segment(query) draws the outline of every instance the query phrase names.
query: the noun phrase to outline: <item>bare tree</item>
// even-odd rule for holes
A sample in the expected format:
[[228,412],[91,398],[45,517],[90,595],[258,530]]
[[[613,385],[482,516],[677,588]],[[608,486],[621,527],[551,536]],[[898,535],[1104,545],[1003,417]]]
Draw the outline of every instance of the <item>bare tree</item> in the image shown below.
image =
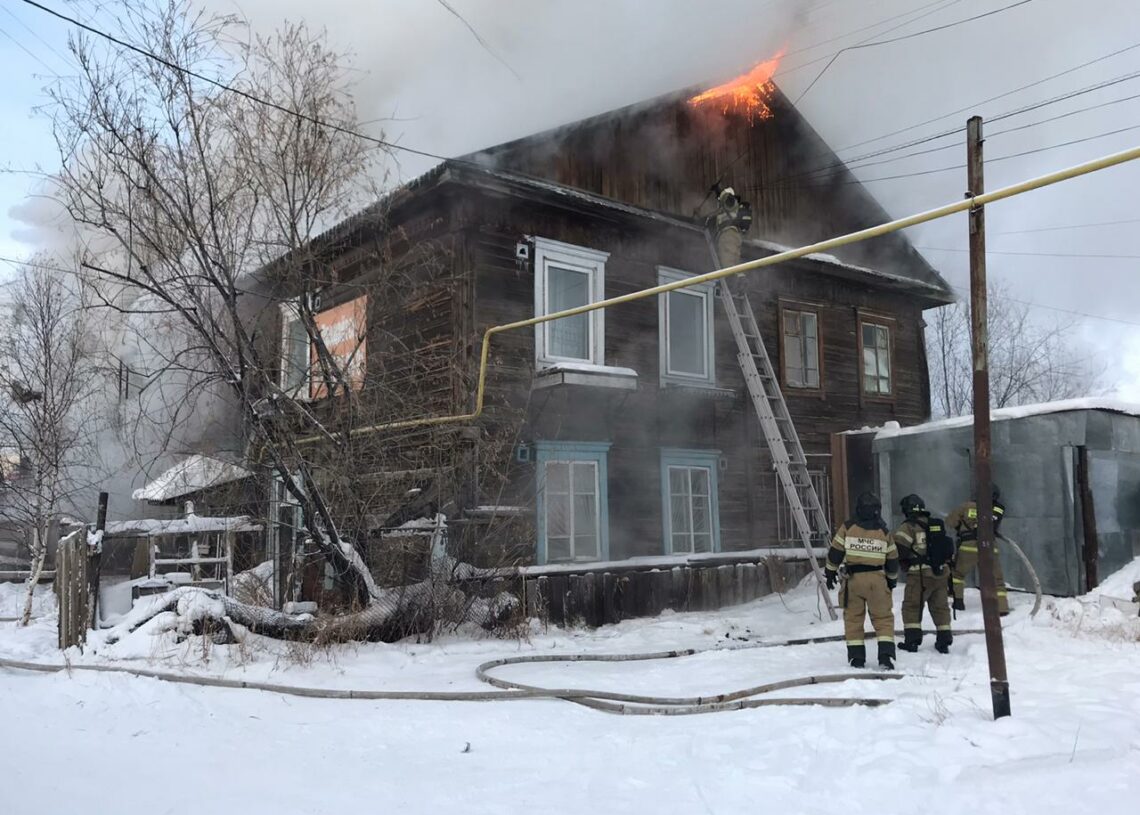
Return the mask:
[[100,420],[93,397],[97,390],[98,372],[80,287],[34,264],[20,268],[11,296],[12,317],[7,320],[0,343],[0,447],[13,453],[16,465],[9,477],[0,482],[0,517],[22,530],[29,550],[30,572],[22,624],[30,622],[34,589],[43,572],[50,539],[64,513],[76,514],[75,499],[87,493],[95,474],[95,452],[91,443]]
[[[1093,395],[1103,392],[1104,365],[1097,361],[1092,350],[1081,344],[1074,321],[1046,321],[1033,317],[1029,305],[1014,298],[1005,284],[991,282],[988,294],[990,387],[992,407],[999,408]],[[960,302],[934,311],[928,318],[926,333],[927,356],[930,368],[932,411],[936,416],[947,417],[969,414],[972,409],[972,374],[969,304]]]
[[[126,39],[155,58],[76,35],[70,45],[80,71],[53,89],[53,123],[64,166],[57,181],[61,199],[75,222],[110,242],[114,250],[85,264],[101,278],[104,306],[139,302],[138,292],[176,317],[191,340],[167,364],[198,374],[203,382],[227,386],[239,406],[248,429],[303,512],[308,532],[341,572],[352,576],[364,598],[374,592],[371,578],[353,547],[342,541],[319,489],[306,474],[290,433],[268,419],[258,400],[280,395],[274,367],[254,337],[243,299],[257,269],[283,253],[297,253],[292,269],[312,262],[303,255],[316,230],[347,212],[364,192],[374,146],[349,134],[355,118],[335,53],[302,26],[290,26],[275,37],[241,44],[235,21],[195,11],[188,3],[172,0],[157,8],[134,2],[124,4],[119,23]],[[329,383],[342,378],[335,359],[322,353],[320,364]],[[260,104],[253,99],[270,99],[277,107]],[[318,345],[321,334],[308,322]]]
[[[377,585],[353,534],[341,534],[346,518],[365,529],[384,502],[359,486],[373,470],[424,469],[426,462],[393,462],[380,435],[352,435],[353,427],[426,412],[434,407],[426,390],[440,382],[450,398],[457,391],[452,344],[438,343],[434,353],[406,353],[397,327],[368,392],[362,380],[363,334],[346,343],[320,322],[322,294],[345,284],[361,287],[363,310],[386,304],[388,316],[403,316],[391,303],[422,309],[451,298],[438,292],[445,272],[424,268],[412,251],[399,263],[388,263],[387,235],[382,207],[370,206],[329,237],[321,233],[376,197],[373,181],[386,154],[381,142],[357,136],[355,113],[338,53],[302,25],[287,25],[272,37],[243,42],[236,21],[198,13],[185,0],[170,0],[159,8],[132,1],[124,4],[119,26],[137,50],[127,50],[77,35],[70,44],[80,71],[54,88],[51,110],[63,168],[58,179],[59,197],[75,221],[110,247],[85,259],[103,307],[176,323],[185,341],[175,347],[149,347],[161,362],[151,379],[175,372],[205,387],[222,388],[237,407],[253,457],[271,471],[300,512],[304,538],[316,548],[375,625],[389,625],[390,618],[367,614],[394,596]],[[300,326],[305,370],[297,383],[283,374],[282,345],[293,338],[275,333],[286,321]],[[447,429],[422,433],[424,457],[440,468],[462,440]],[[364,282],[343,272],[346,241],[357,266],[370,270]],[[382,356],[369,344],[369,367]],[[365,319],[347,322],[385,332]]]

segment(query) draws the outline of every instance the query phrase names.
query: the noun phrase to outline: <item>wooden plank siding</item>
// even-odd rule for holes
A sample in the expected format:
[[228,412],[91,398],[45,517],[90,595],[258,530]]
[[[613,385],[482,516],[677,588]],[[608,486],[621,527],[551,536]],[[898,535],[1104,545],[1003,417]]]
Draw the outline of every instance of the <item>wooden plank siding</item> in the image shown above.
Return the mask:
[[[499,168],[528,174],[647,208],[684,217],[711,210],[710,185],[719,180],[753,205],[755,220],[752,235],[797,246],[874,225],[889,219],[882,208],[778,89],[769,101],[774,116],[765,120],[710,107],[694,107],[686,103],[693,89],[655,98],[491,148],[475,156]],[[836,250],[840,258],[884,271],[905,264],[915,276],[937,283],[937,275],[902,235],[893,235]]]
[[[573,385],[531,391],[535,372],[533,327],[495,336],[486,393],[490,422],[498,405],[526,406],[526,421],[519,439],[525,442],[549,440],[612,442],[608,457],[611,559],[664,553],[659,454],[663,447],[721,451],[725,464],[718,474],[722,550],[733,551],[776,545],[774,478],[751,403],[747,398],[731,332],[718,302],[715,310],[716,384],[731,393],[664,386],[659,383],[659,330],[656,298],[616,306],[605,315],[605,360],[608,365],[632,368],[639,374],[636,392]],[[891,419],[913,424],[929,414],[921,358],[921,304],[909,296],[821,274],[817,263],[803,262],[753,273],[746,280],[768,350],[777,356],[780,298],[818,303],[824,370],[821,392],[807,397],[789,393],[789,406],[808,452],[829,454],[831,433]],[[482,196],[462,206],[473,215],[464,233],[474,281],[474,339],[490,326],[530,317],[534,308],[534,263],[519,263],[514,247],[528,235],[548,238],[610,253],[605,269],[605,296],[612,297],[656,285],[658,264],[700,273],[713,265],[700,232],[672,230],[656,224],[601,222],[584,212]],[[857,322],[860,309],[891,317],[893,324],[895,398],[888,401],[866,399],[861,393]],[[504,493],[523,505],[534,503],[535,465],[514,463],[511,468],[513,485]],[[493,503],[485,494],[477,503]]]
[[[481,339],[487,328],[534,316],[534,256],[520,260],[516,247],[541,237],[606,253],[604,296],[613,297],[655,286],[660,265],[697,274],[716,266],[694,216],[718,178],[755,205],[756,220],[749,237],[798,244],[882,222],[887,215],[778,92],[772,120],[756,120],[687,106],[685,94],[673,95],[488,150],[482,156],[491,170],[451,161],[394,194],[383,217],[348,222],[321,243],[322,307],[345,303],[363,291],[381,292],[368,301],[368,357],[364,390],[348,398],[324,399],[311,406],[327,427],[467,412],[473,408]],[[636,390],[569,385],[536,388],[535,331],[529,327],[494,336],[482,418],[468,426],[354,436],[346,450],[325,445],[331,472],[344,470],[344,459],[360,463],[327,487],[339,513],[370,506],[381,492],[395,499],[417,486],[421,494],[385,520],[444,510],[463,558],[487,566],[533,563],[537,557],[536,464],[515,452],[542,441],[608,442],[609,561],[666,553],[661,486],[661,448],[718,451],[720,549],[735,552],[779,546],[778,495],[771,462],[744,384],[733,339],[719,300],[714,307],[715,389],[661,384],[659,303],[650,298],[615,307],[605,313],[605,365],[637,371]],[[825,466],[834,433],[893,420],[907,425],[927,419],[930,405],[921,311],[950,299],[945,284],[900,234],[861,245],[841,255],[864,269],[811,257],[750,273],[734,283],[748,290],[767,350],[782,373],[781,306],[810,308],[818,317],[821,387],[784,393],[806,451]],[[560,575],[538,578],[533,588],[555,618],[579,613],[589,620],[613,620],[628,608],[710,608],[754,595],[762,584],[755,565],[682,570],[634,578],[612,572],[581,579]],[[863,393],[860,318],[870,316],[890,327],[892,391],[886,399]],[[771,244],[745,240],[744,260],[776,251]],[[279,349],[279,323],[262,334]],[[867,486],[843,483],[840,497]],[[510,507],[506,521],[486,507]]]

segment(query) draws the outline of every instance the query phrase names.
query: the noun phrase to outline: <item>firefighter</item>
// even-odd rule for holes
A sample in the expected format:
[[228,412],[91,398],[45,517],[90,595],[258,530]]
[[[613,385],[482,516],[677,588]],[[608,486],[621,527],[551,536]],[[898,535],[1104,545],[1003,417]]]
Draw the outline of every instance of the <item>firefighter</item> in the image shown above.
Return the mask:
[[857,499],[855,517],[839,527],[830,545],[826,566],[826,581],[829,589],[834,588],[839,578],[839,567],[845,567],[840,597],[844,610],[845,637],[849,664],[860,669],[865,666],[864,617],[868,611],[878,644],[878,661],[880,666],[893,670],[895,654],[894,627],[891,593],[896,584],[898,573],[898,553],[887,528],[880,515],[881,503],[873,493],[862,493]]
[[[977,506],[975,500],[969,500],[953,511],[946,519],[946,527],[955,531],[958,545],[951,581],[953,596],[953,609],[965,610],[964,595],[966,578],[972,573],[978,562],[977,525]],[[1009,614],[1008,598],[1003,576],[998,543],[1000,532],[1000,524],[1005,512],[1005,507],[1000,500],[1000,490],[995,483],[992,492],[994,534],[993,550],[993,567],[1000,616]]]
[[923,606],[927,606],[936,628],[935,649],[941,653],[948,653],[953,640],[948,595],[947,571],[953,560],[954,548],[942,520],[931,516],[920,496],[911,493],[899,502],[905,519],[892,536],[898,550],[901,565],[906,574],[905,588],[902,604],[902,616],[904,627],[904,642],[898,646],[909,652],[917,651],[923,639],[922,624]]

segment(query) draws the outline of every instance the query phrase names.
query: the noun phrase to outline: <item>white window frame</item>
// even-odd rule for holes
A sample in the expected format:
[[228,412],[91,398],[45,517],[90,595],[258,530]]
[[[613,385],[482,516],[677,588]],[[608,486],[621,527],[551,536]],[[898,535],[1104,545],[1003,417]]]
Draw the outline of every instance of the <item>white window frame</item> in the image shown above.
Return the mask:
[[[608,520],[608,480],[607,461],[610,442],[599,442],[535,441],[536,453],[538,536],[536,557],[539,565],[551,563],[578,563],[604,561],[609,559]],[[573,483],[568,481],[571,492],[571,512],[570,559],[550,560],[549,555],[547,528],[547,467],[552,464],[565,464],[570,466],[572,479],[573,464],[591,464],[594,469],[594,484],[597,552],[595,556],[583,557],[574,552],[573,515]]]
[[[542,316],[551,313],[548,308],[548,270],[552,265],[587,274],[589,278],[590,303],[604,299],[605,281],[605,266],[609,253],[536,236],[533,240],[535,249],[534,265],[535,273],[535,316]],[[587,313],[588,338],[587,343],[588,358],[562,357],[547,352],[547,343],[551,333],[548,329],[552,323],[540,323],[535,326],[535,356],[537,368],[554,366],[563,363],[589,364],[603,366],[605,362],[604,343],[605,332],[604,309]]]
[[688,498],[690,521],[692,516],[691,470],[703,470],[706,474],[709,492],[710,553],[721,552],[719,512],[719,492],[718,475],[720,451],[712,450],[690,450],[666,448],[661,450],[661,485],[664,543],[664,551],[667,555],[682,554],[699,554],[693,551],[695,534],[691,527],[688,534],[690,547],[686,550],[675,549],[673,544],[671,470],[678,469],[685,471],[690,482]]
[[[659,358],[660,380],[662,384],[674,384],[698,387],[715,387],[716,380],[715,365],[715,283],[703,283],[680,290],[665,293],[658,296],[659,314]],[[705,375],[697,375],[690,372],[676,371],[672,369],[669,316],[669,298],[674,295],[699,298],[702,302],[702,311],[705,321]],[[694,275],[675,268],[658,266],[658,285],[688,279]]]
[[[292,363],[290,337],[292,326],[301,322],[299,300],[295,298],[280,304],[281,326],[280,349],[280,368],[279,385],[282,391],[292,399],[300,401],[311,401],[311,361],[307,362],[305,373],[300,385],[290,385],[288,378]],[[308,338],[307,349],[307,358],[311,359],[311,338]]]

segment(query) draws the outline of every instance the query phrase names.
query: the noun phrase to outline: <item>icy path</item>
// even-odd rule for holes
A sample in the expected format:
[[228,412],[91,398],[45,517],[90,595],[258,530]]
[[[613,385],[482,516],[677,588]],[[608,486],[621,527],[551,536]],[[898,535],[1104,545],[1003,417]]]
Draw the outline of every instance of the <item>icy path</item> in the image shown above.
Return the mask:
[[[628,812],[681,813],[988,813],[1133,813],[1140,794],[1140,624],[1061,600],[1030,623],[1023,601],[1006,624],[1015,718],[990,722],[984,644],[979,636],[961,637],[949,659],[933,652],[930,642],[916,655],[900,654],[899,668],[915,677],[898,683],[853,683],[811,691],[831,695],[884,695],[899,701],[880,709],[774,708],[679,718],[615,717],[563,702],[431,703],[305,700],[258,692],[205,689],[102,674],[38,675],[0,671],[0,814],[105,813],[338,813],[361,809],[402,813]],[[671,615],[592,632],[534,634],[529,643],[451,640],[439,645],[359,646],[297,666],[276,646],[258,643],[242,654],[215,647],[203,665],[201,645],[125,644],[118,657],[156,656],[164,668],[310,685],[403,689],[481,689],[470,671],[490,656],[549,651],[629,652],[734,643],[748,628],[769,638],[836,633],[839,626],[817,622],[811,595],[798,592],[715,614]],[[722,691],[771,679],[843,670],[843,645],[823,644],[791,648],[724,651],[661,663],[541,665],[504,668],[501,675],[530,682],[669,694]],[[0,624],[0,655],[53,660],[51,619],[28,631]],[[961,628],[979,625],[977,611],[959,617]]]

